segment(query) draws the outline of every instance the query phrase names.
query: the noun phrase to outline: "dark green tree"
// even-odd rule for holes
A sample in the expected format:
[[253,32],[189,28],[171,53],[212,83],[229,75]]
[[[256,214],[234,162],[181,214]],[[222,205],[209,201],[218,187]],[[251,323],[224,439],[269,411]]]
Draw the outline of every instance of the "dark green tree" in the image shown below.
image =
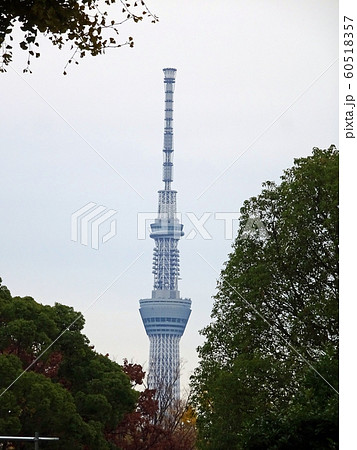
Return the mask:
[[[108,434],[117,427],[125,415],[134,409],[139,394],[131,387],[130,380],[121,367],[106,356],[96,353],[86,337],[82,332],[85,318],[70,307],[56,303],[53,307],[40,304],[30,297],[12,297],[8,289],[0,284],[0,434],[7,435],[15,434],[33,436],[36,430],[42,435],[59,436],[61,442],[53,444],[53,448],[90,449],[107,449],[114,448],[107,438]],[[20,448],[29,448],[27,443]]]
[[278,186],[273,182],[264,182],[262,193],[244,202],[241,212],[238,236],[220,277],[212,313],[212,323],[201,331],[206,340],[199,349],[200,363],[192,379],[201,448],[227,449],[337,448],[338,318],[338,151],[332,146],[325,151],[314,147],[312,156],[296,159],[292,168],[285,171]]
[[87,54],[94,56],[104,53],[107,48],[116,48],[125,45],[133,46],[133,38],[129,37],[123,41],[119,37],[118,27],[124,22],[130,20],[137,22],[141,21],[144,17],[149,17],[154,24],[158,19],[150,11],[143,0],[131,2],[120,0],[105,0],[104,4],[108,6],[117,2],[121,4],[121,16],[119,21],[109,16],[108,11],[100,9],[103,3],[98,0],[9,0],[1,2],[0,15],[0,43],[1,49],[0,60],[1,64],[0,71],[6,71],[6,66],[12,61],[14,38],[14,27],[19,23],[22,36],[17,44],[23,50],[27,52],[27,66],[23,72],[31,72],[29,68],[32,57],[38,58],[40,55],[38,38],[39,34],[47,36],[54,45],[60,49],[69,42],[73,51],[68,63],[73,61],[78,64],[78,57],[82,58]]

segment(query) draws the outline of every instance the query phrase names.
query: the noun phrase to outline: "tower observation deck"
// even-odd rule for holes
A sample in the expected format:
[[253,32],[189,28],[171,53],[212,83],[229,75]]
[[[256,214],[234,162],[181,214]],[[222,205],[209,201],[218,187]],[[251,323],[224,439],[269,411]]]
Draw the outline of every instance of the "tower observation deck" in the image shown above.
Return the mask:
[[170,189],[173,178],[173,97],[175,84],[176,68],[164,68],[165,104],[163,163],[163,175],[164,189],[158,191],[159,196],[158,205],[158,215],[151,227],[150,237],[154,239],[153,263],[154,285],[151,299],[140,299],[140,312],[143,323],[150,342],[148,383],[149,389],[156,389],[160,407],[165,402],[180,399],[180,366],[179,343],[184,332],[191,312],[191,299],[181,299],[178,289],[179,265],[179,258],[178,241],[184,235],[183,226],[176,216],[176,197],[177,191]]

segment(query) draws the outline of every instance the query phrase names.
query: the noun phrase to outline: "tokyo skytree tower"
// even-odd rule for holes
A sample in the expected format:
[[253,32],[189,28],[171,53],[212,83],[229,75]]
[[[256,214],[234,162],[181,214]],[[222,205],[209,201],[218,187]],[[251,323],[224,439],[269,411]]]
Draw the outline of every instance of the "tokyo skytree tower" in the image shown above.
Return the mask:
[[149,389],[156,389],[160,407],[164,402],[180,399],[180,365],[179,342],[185,330],[191,311],[191,299],[181,299],[178,289],[179,265],[179,258],[178,241],[183,235],[183,226],[176,216],[176,197],[177,191],[170,189],[173,178],[173,97],[175,84],[176,68],[164,68],[165,100],[164,138],[163,157],[163,175],[164,189],[158,191],[159,196],[158,205],[158,215],[151,227],[150,237],[154,239],[155,243],[153,254],[154,287],[151,299],[140,299],[140,312],[143,323],[150,342],[148,383]]

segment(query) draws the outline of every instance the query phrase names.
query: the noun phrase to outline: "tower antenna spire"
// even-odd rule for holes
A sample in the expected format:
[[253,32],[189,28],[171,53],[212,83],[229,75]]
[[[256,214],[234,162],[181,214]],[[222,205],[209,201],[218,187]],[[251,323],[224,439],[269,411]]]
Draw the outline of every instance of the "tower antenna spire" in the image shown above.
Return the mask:
[[172,162],[174,148],[173,147],[173,97],[175,85],[176,69],[172,68],[163,69],[164,75],[165,97],[165,110],[164,143],[163,154],[164,152],[163,173],[163,180],[165,184],[165,190],[170,190],[173,179],[173,160]]
[[191,300],[186,298],[182,299],[178,290],[179,258],[178,241],[183,235],[183,226],[176,216],[176,197],[177,191],[171,189],[171,184],[173,180],[173,98],[176,74],[176,68],[164,68],[165,99],[163,180],[165,189],[157,191],[159,195],[158,208],[158,217],[152,225],[150,237],[156,242],[153,253],[153,264],[154,284],[151,299],[140,299],[140,313],[150,343],[148,384],[150,389],[156,389],[160,409],[169,400],[178,400],[180,396],[180,371],[179,342],[185,330],[191,311]]

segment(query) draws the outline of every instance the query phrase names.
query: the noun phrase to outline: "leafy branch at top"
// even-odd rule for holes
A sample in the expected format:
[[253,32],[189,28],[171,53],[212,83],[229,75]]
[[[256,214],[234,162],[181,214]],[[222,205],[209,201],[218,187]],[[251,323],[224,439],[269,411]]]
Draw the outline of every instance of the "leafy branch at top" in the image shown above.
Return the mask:
[[143,0],[134,2],[122,0],[105,0],[104,4],[108,6],[118,2],[122,5],[120,21],[110,17],[107,11],[102,11],[99,6],[100,0],[15,0],[6,2],[0,13],[0,44],[1,48],[0,61],[0,71],[4,72],[13,59],[14,27],[18,22],[23,33],[18,45],[21,49],[27,52],[27,67],[22,71],[31,72],[30,68],[31,59],[40,57],[38,38],[39,33],[47,36],[52,43],[61,50],[66,43],[70,43],[73,53],[66,66],[73,61],[78,65],[78,57],[82,58],[87,54],[94,56],[104,53],[106,48],[116,48],[126,45],[133,47],[134,43],[133,38],[129,37],[123,41],[119,40],[119,32],[118,27],[125,22],[132,20],[137,23],[145,18],[150,18],[152,23],[156,23],[158,19],[149,9]]

